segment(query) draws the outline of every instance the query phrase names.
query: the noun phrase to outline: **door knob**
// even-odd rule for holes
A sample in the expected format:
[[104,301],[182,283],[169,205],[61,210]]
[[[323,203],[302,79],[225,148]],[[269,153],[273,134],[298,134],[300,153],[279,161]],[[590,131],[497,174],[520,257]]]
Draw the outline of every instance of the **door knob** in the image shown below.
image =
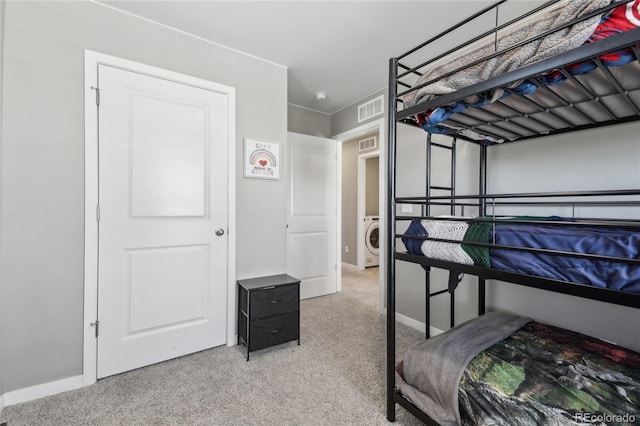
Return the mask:
[[218,236],[223,236],[225,232],[224,229],[220,228],[218,228],[215,230],[215,234]]

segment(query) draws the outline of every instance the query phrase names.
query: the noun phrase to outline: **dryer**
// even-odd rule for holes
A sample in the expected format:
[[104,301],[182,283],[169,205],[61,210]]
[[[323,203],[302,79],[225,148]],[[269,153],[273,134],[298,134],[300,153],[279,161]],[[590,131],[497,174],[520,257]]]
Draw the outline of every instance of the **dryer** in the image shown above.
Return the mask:
[[364,222],[365,236],[364,251],[365,249],[365,267],[378,266],[379,264],[379,216],[365,216]]

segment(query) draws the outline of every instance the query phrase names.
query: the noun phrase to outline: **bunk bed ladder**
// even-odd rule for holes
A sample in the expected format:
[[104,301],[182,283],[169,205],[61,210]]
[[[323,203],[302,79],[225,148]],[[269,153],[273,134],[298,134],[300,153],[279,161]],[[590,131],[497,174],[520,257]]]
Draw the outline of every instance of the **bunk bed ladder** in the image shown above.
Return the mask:
[[[425,179],[426,201],[422,208],[422,216],[431,216],[431,198],[432,190],[449,192],[450,196],[450,215],[456,216],[455,192],[456,182],[456,148],[457,138],[452,136],[451,144],[449,145],[432,141],[432,134],[428,132],[426,144],[426,170]],[[427,339],[431,337],[430,328],[430,299],[446,292],[449,292],[450,306],[450,327],[455,326],[455,285],[460,279],[461,274],[455,271],[450,271],[449,281],[447,289],[438,291],[431,293],[430,269],[425,269],[425,294],[426,298],[425,311],[425,335]],[[433,185],[431,177],[432,165],[432,148],[446,149],[450,154],[450,186],[441,186]],[[464,216],[464,210],[460,213]]]
[[[430,199],[432,190],[437,190],[449,192],[451,197],[450,202],[450,215],[456,216],[455,192],[456,172],[456,136],[452,137],[451,146],[432,141],[432,136],[429,132],[427,136],[426,149],[426,180],[425,184],[427,201],[423,206],[422,216],[431,216],[431,204]],[[455,289],[463,274],[455,270],[450,271],[447,289],[442,290],[431,293],[430,269],[425,269],[425,289],[426,299],[425,312],[426,338],[430,338],[430,299],[449,291],[450,301],[450,327],[455,327]],[[432,147],[436,147],[450,151],[451,156],[450,163],[450,187],[432,185],[431,176]],[[486,183],[487,157],[487,146],[480,144],[479,185],[479,192],[478,213],[480,217],[486,215],[486,198],[484,197],[487,193]],[[486,282],[484,278],[478,276],[478,292],[477,311],[479,316],[485,313],[486,299]],[[461,206],[460,215],[464,216],[464,206]]]

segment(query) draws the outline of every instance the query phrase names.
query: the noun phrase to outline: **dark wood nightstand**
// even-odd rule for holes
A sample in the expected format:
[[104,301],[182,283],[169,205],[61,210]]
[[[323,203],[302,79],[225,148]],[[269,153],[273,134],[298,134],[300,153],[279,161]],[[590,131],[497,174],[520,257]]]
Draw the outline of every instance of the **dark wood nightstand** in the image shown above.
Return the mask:
[[300,280],[285,274],[278,275],[241,280],[237,281],[239,294],[238,303],[238,318],[237,322],[238,334],[238,344],[244,344],[247,348],[247,362],[250,352],[298,339],[300,345],[300,287]]

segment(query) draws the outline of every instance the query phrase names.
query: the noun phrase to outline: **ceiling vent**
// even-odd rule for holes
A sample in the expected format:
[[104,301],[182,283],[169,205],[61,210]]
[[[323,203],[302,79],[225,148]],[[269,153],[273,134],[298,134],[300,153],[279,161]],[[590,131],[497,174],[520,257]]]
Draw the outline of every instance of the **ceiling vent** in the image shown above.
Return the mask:
[[359,142],[359,151],[362,151],[374,149],[377,147],[377,136],[373,136],[363,139],[362,138]]
[[361,122],[383,113],[383,106],[384,96],[382,95],[374,99],[358,106],[358,122]]

